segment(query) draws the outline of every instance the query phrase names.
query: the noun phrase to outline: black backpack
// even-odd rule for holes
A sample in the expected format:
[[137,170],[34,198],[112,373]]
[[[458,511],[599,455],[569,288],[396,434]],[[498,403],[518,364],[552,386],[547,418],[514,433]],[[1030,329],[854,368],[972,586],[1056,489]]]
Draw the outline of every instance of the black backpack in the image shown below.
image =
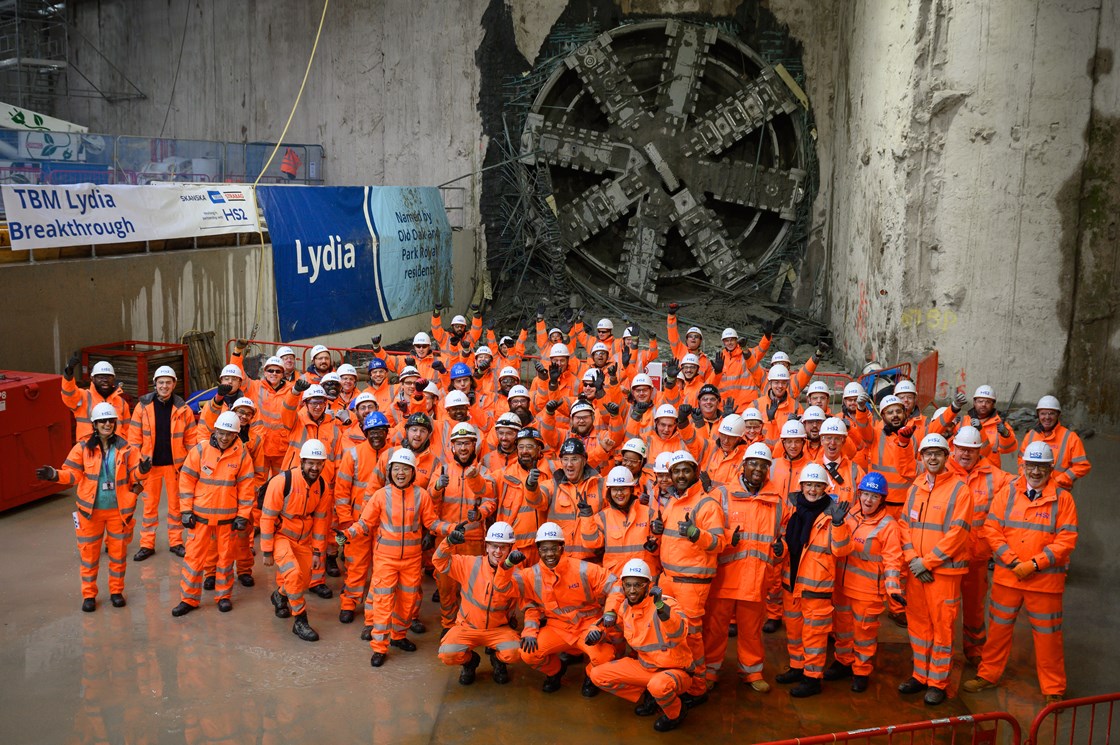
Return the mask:
[[[263,504],[268,487],[272,479],[269,479],[257,489],[257,505],[258,509],[263,509]],[[283,493],[284,499],[291,494],[291,469],[283,471],[284,486]],[[321,489],[325,490],[325,482],[322,476],[318,477],[318,484]]]

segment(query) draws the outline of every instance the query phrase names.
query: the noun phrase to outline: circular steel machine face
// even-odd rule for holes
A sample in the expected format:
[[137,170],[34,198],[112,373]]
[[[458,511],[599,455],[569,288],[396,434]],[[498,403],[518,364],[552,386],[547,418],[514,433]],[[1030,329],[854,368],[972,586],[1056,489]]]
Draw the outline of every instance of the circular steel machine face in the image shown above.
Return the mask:
[[548,168],[568,270],[613,296],[633,296],[653,304],[659,295],[695,277],[728,290],[750,278],[784,240],[805,195],[802,142],[804,135],[797,99],[776,72],[746,45],[714,28],[672,20],[654,20],[618,27],[587,43],[568,56],[539,92],[527,117],[521,143],[522,162]]

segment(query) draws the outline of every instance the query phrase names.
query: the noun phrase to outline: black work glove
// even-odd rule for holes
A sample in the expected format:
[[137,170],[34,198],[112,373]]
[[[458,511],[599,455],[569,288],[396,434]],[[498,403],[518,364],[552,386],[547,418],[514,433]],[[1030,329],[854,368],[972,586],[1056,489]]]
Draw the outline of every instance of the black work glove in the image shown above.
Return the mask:
[[705,492],[712,490],[713,483],[711,478],[707,471],[701,471],[699,475],[699,479]]
[[548,380],[549,376],[548,371],[540,361],[534,360],[533,364],[538,379],[543,381]]
[[618,362],[611,362],[606,368],[607,374],[609,375],[610,379],[612,385],[617,385],[618,381],[617,378]]
[[481,514],[479,508],[482,502],[482,498],[477,498],[474,504],[467,512],[467,518],[469,522],[478,522],[481,518]]
[[679,359],[673,358],[666,365],[666,379],[674,380],[678,377],[680,370]]
[[416,363],[416,358],[410,354],[405,356],[404,361],[406,366],[411,366],[415,367]]
[[296,393],[301,393],[305,391],[310,387],[311,383],[307,380],[303,378],[299,378],[294,384],[293,389]]
[[74,353],[68,360],[63,372],[64,376],[67,380],[73,380],[76,367],[80,364],[80,355]]
[[371,344],[374,351],[378,351],[380,348],[383,335],[379,334],[371,337]]
[[[435,537],[430,533],[426,533],[422,536],[421,543],[422,551],[427,551],[433,549],[435,546]],[[450,536],[448,541],[451,542]]]
[[223,401],[225,397],[230,395],[233,390],[232,386],[228,384],[221,384],[217,386],[217,392],[215,398],[216,401]]
[[184,528],[193,529],[197,523],[193,512],[189,511],[186,511],[181,513],[181,523]]
[[832,502],[830,506],[826,509],[826,513],[830,515],[833,526],[841,526],[850,508],[850,502],[837,500]]
[[722,409],[723,416],[728,416],[735,413],[735,402],[730,396],[723,402],[723,411]]
[[902,594],[896,593],[891,593],[890,598],[898,603],[903,607],[906,607],[908,604],[905,598]]
[[537,640],[535,636],[522,637],[520,644],[521,651],[531,654],[536,652],[538,647]]
[[662,511],[659,509],[655,518],[650,523],[650,533],[654,536],[659,536],[663,535],[665,527],[662,517]]
[[776,399],[772,399],[767,407],[767,417],[769,421],[773,421],[778,409],[779,405],[779,401]]
[[141,475],[146,475],[151,471],[152,467],[152,462],[151,457],[146,457],[141,458],[138,465],[138,470]]
[[629,367],[631,363],[632,357],[631,349],[629,344],[624,343],[622,346],[621,357],[622,363],[624,367]]
[[469,314],[472,319],[479,317],[480,308],[478,304],[471,304],[469,307]]
[[652,408],[653,404],[652,402],[636,402],[631,405],[630,418],[636,422],[641,420],[645,412]]
[[602,630],[599,628],[592,628],[585,637],[585,643],[590,646],[596,645],[602,640],[603,634]]
[[484,372],[489,369],[492,363],[490,359],[485,359],[476,363],[476,372]]
[[829,352],[832,348],[830,344],[826,340],[822,339],[818,341],[816,349],[816,355],[818,360]]
[[561,366],[556,363],[550,363],[548,370],[549,390],[554,390],[558,387],[558,383],[562,372]]
[[514,548],[506,558],[504,564],[507,569],[511,568],[522,563],[527,559],[524,553],[518,549]]
[[454,545],[459,545],[465,543],[465,522],[460,522],[450,533],[447,539],[449,544]]
[[551,400],[546,403],[545,407],[549,414],[554,414],[558,410],[563,403],[563,401],[559,400]]
[[772,338],[775,329],[775,325],[773,321],[769,319],[762,321],[761,328],[762,336],[767,339]]
[[541,473],[539,469],[535,468],[530,469],[525,483],[526,487],[529,491],[535,491],[537,490]]
[[704,425],[704,421],[703,414],[699,408],[693,408],[690,414],[693,425],[698,428]]
[[686,538],[691,542],[695,543],[700,538],[700,530],[692,520],[690,512],[686,512],[685,519],[678,522],[678,531],[680,535]]
[[677,413],[677,419],[676,419],[678,428],[684,428],[687,424],[690,416],[693,410],[690,404],[685,403],[680,406]]
[[771,546],[773,554],[777,558],[781,558],[784,552],[784,545],[780,537],[775,539]]
[[1005,415],[1001,414],[999,416],[999,422],[997,425],[997,431],[1000,436],[1004,437],[1008,437],[1012,434],[1007,424]]
[[577,503],[578,513],[579,517],[588,518],[592,517],[594,513],[589,503],[581,496],[580,500]]
[[233,531],[245,531],[248,526],[248,519],[241,516],[236,516],[232,524]]
[[616,403],[611,402],[604,405],[604,407],[607,412],[611,417],[615,417],[619,415],[620,411],[620,406]]
[[433,360],[432,369],[439,373],[446,373],[447,371],[446,367],[441,360]]
[[539,303],[536,307],[536,316],[538,320],[543,320],[544,318],[545,305],[543,303]]
[[59,480],[58,472],[54,467],[47,465],[36,469],[36,477],[40,480],[54,482]]
[[725,361],[724,350],[721,349],[713,356],[711,360],[713,371],[717,374],[722,374],[724,369]]
[[647,552],[652,554],[658,552],[658,543],[656,539],[653,535],[649,535],[643,545],[643,549]]
[[742,538],[741,533],[741,526],[736,526],[733,532],[730,545],[734,547],[738,545]]

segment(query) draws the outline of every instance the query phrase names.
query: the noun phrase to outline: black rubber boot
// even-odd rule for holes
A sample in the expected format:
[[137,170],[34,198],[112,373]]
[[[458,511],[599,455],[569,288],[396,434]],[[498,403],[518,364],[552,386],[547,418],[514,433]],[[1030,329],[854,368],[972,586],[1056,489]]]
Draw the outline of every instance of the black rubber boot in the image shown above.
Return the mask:
[[638,703],[635,705],[634,712],[637,716],[642,717],[652,716],[658,712],[659,706],[651,695],[648,690],[643,692],[642,696]]
[[314,642],[319,640],[319,636],[315,630],[309,625],[307,618],[307,612],[305,611],[294,617],[293,633],[301,639],[305,641]]
[[204,579],[203,588],[208,591],[213,591],[216,586],[216,576],[209,576]]
[[122,594],[117,593],[110,596],[111,603],[114,607],[118,608],[126,606],[126,600]]
[[191,612],[196,609],[196,607],[185,602],[181,602],[171,610],[171,614],[175,617],[181,617]]
[[81,608],[82,611],[88,613],[96,611],[96,600],[93,598],[85,598],[82,603]]
[[339,619],[340,623],[347,624],[352,623],[354,619],[355,615],[355,610],[344,609],[339,612]]
[[476,676],[476,670],[480,663],[481,659],[477,652],[472,651],[470,660],[462,666],[458,681],[460,685],[466,686],[474,683]]

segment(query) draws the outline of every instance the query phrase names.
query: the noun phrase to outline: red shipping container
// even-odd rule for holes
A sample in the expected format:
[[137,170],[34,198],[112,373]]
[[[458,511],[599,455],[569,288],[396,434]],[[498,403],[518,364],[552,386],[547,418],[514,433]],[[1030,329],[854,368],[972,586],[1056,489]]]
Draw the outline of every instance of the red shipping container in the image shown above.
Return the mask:
[[61,400],[61,376],[52,374],[6,371],[0,370],[0,512],[59,492],[65,489],[57,484],[36,479],[35,470],[43,465],[61,466],[72,445],[72,416]]

